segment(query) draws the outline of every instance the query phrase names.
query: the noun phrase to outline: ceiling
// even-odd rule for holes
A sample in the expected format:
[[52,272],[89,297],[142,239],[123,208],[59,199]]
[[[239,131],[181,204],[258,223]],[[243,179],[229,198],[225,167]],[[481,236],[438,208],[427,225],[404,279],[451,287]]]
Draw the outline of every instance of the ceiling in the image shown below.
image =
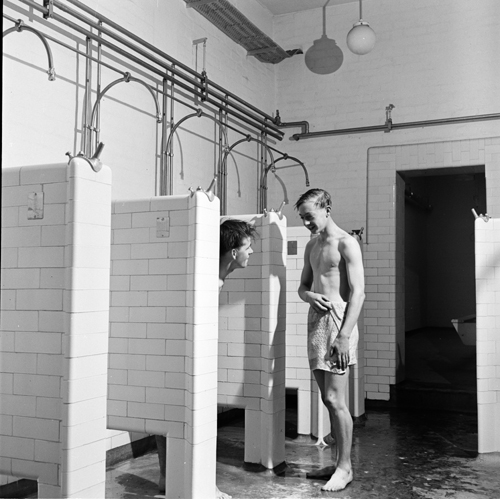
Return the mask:
[[[273,15],[278,15],[320,8],[324,6],[327,2],[327,0],[256,0],[262,5],[268,9]],[[358,3],[358,0],[330,0],[327,5],[329,6],[350,3]]]

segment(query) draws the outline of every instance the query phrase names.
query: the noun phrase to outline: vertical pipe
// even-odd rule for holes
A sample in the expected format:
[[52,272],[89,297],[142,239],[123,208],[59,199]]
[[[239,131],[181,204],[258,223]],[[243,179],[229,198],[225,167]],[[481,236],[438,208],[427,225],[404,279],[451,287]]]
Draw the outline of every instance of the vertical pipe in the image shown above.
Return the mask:
[[92,56],[92,42],[90,37],[86,37],[86,53],[85,84],[85,88],[83,112],[82,135],[82,151],[86,156],[90,156],[91,147],[90,143],[91,139],[91,124],[89,121],[91,110],[91,72],[92,68],[90,56]]
[[[97,74],[96,93],[98,97],[100,95],[101,87],[101,64],[100,64],[102,56],[102,45],[99,41],[97,51],[98,55]],[[95,138],[96,138],[95,143],[95,148],[100,142],[100,101],[96,109],[96,113]],[[98,31],[98,36],[101,37],[101,31]],[[98,26],[102,26],[102,21],[100,21]]]
[[222,139],[223,135],[223,113],[219,108],[218,115],[219,127],[218,150],[219,153],[218,158],[218,162],[215,173],[217,181],[215,185],[215,195],[220,198],[220,182],[219,182],[221,171],[221,164],[223,156],[223,143]]
[[267,184],[268,183],[264,184],[265,180],[265,172],[267,168],[267,155],[264,144],[267,145],[267,135],[262,132],[261,135],[261,140],[263,143],[260,147],[261,151],[260,160],[260,168],[258,182],[258,186],[260,186],[257,191],[259,194],[259,213],[264,213],[264,211],[267,207]]
[[[226,216],[227,212],[227,165],[228,155],[224,154],[225,159],[222,164],[221,193],[220,191],[221,209],[221,214]],[[230,96],[226,95],[227,102],[225,107],[228,108],[229,97]],[[227,121],[227,113],[224,113],[225,121]]]
[[[175,137],[172,137],[169,153],[167,157],[167,168],[165,182],[166,182],[164,195],[173,195],[173,146]],[[174,126],[174,110],[175,112],[174,103],[175,103],[174,99],[175,87],[174,83],[175,79],[175,75],[172,71],[171,89],[170,112],[170,130],[172,130]],[[171,67],[175,70],[175,64]]]
[[167,112],[168,100],[167,96],[168,88],[168,81],[164,76],[162,83],[162,112],[161,135],[161,144],[160,167],[160,171],[159,180],[157,174],[155,192],[162,196],[165,191],[165,172],[167,160],[166,152],[167,130]]

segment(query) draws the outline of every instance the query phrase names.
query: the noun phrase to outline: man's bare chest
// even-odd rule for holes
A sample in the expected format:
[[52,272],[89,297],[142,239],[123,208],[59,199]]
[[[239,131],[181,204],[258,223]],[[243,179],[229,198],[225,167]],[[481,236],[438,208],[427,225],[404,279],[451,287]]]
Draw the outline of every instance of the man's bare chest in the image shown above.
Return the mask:
[[331,270],[338,269],[342,264],[342,257],[338,249],[338,245],[330,244],[322,244],[318,241],[314,246],[310,254],[310,261],[312,268],[323,272]]

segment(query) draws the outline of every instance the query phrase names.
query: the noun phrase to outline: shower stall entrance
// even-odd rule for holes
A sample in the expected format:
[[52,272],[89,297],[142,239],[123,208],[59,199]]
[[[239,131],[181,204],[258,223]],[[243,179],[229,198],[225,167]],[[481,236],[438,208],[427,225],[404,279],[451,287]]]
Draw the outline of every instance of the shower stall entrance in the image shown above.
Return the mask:
[[[404,253],[404,299],[405,333],[404,382],[399,384],[397,390],[398,404],[414,407],[423,405],[464,412],[477,412],[475,321],[476,311],[474,235],[474,218],[472,208],[478,213],[486,213],[486,191],[484,166],[452,168],[405,171],[397,174],[403,182],[398,182],[399,198],[404,197],[404,235]],[[468,337],[461,334],[464,323],[468,328]]]

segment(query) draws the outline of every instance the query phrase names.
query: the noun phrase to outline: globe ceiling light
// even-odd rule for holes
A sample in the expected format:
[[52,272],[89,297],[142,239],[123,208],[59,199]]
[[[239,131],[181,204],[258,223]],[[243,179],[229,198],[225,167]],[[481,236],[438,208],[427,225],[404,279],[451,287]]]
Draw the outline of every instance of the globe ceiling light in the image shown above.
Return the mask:
[[376,40],[376,36],[375,33],[368,23],[362,19],[362,0],[359,0],[360,10],[360,20],[354,24],[352,29],[349,32],[347,36],[347,45],[351,52],[360,55],[366,54],[374,48]]
[[338,70],[341,66],[343,62],[343,52],[333,39],[329,39],[326,34],[326,7],[330,0],[328,0],[323,7],[323,33],[320,39],[315,40],[312,45],[307,51],[305,55],[305,64],[310,71],[317,74],[330,74]]

